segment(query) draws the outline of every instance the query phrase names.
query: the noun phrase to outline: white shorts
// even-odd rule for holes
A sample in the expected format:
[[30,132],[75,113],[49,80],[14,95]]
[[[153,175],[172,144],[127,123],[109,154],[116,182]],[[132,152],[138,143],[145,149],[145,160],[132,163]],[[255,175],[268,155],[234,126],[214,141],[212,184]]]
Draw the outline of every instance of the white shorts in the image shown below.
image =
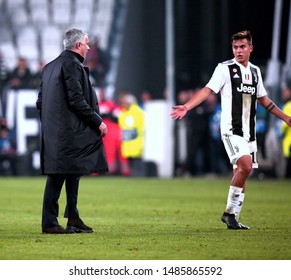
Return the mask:
[[223,136],[222,134],[222,140],[227,153],[230,160],[231,165],[232,164],[234,169],[238,167],[237,166],[236,163],[239,158],[245,155],[250,155],[252,158],[252,167],[254,168],[258,168],[257,151],[257,145],[256,141],[249,142],[244,139],[243,137],[235,135],[228,135],[224,134]]

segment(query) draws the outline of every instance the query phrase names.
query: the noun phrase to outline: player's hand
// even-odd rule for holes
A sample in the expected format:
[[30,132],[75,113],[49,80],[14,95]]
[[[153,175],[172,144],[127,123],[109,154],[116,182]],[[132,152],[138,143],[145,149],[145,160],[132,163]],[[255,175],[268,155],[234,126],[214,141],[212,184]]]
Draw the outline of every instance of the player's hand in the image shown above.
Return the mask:
[[102,122],[99,127],[100,133],[101,131],[101,136],[103,137],[107,134],[108,130],[106,124]]
[[290,127],[291,127],[291,117],[288,117],[286,120],[286,124]]
[[177,106],[172,106],[173,111],[174,110],[170,115],[174,120],[181,119],[187,114],[187,107],[186,109],[185,105],[175,105]]

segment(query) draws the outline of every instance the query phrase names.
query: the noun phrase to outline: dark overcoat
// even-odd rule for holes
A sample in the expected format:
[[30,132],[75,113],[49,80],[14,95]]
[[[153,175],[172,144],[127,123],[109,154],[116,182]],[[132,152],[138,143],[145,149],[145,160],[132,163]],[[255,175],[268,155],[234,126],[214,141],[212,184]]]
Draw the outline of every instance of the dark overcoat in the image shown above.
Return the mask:
[[41,127],[41,166],[43,174],[73,174],[86,175],[84,174],[107,172],[108,168],[101,135],[99,129],[102,119],[99,114],[98,100],[95,91],[90,82],[87,68],[82,65],[83,59],[79,54],[72,51],[65,50],[54,60],[46,65],[43,70],[39,94],[36,104],[40,113]]

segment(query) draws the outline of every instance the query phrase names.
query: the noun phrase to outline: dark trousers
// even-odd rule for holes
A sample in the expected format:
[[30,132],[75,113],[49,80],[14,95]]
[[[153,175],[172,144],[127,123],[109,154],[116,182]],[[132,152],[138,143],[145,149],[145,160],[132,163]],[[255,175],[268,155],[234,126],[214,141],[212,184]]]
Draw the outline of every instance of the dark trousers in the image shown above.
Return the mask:
[[64,216],[67,218],[79,218],[79,213],[77,207],[78,189],[79,187],[80,175],[48,175],[45,188],[43,201],[42,218],[42,228],[47,227],[52,227],[58,225],[59,206],[58,202],[64,182],[65,182],[66,192],[66,198],[67,202]]
[[143,177],[145,176],[145,172],[144,163],[142,159],[143,158],[128,158],[129,163],[130,167],[131,175],[133,177]]
[[286,165],[285,178],[289,178],[287,179],[291,178],[291,157],[287,157],[289,158],[286,158]]

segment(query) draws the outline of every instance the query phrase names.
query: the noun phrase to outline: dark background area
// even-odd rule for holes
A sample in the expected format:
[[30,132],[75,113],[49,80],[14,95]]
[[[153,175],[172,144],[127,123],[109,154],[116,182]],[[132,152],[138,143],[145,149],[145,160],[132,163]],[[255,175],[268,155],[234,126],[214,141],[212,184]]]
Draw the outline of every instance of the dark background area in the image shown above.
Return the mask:
[[[205,85],[212,74],[217,63],[232,58],[230,38],[233,33],[247,29],[251,31],[253,36],[254,50],[250,61],[260,66],[263,74],[271,55],[275,1],[253,0],[236,1],[230,0],[174,0],[175,64],[175,75],[176,93],[180,90],[186,88],[192,88]],[[145,89],[151,90],[155,98],[163,98],[163,93],[165,86],[165,37],[165,0],[131,0],[129,3],[119,75],[117,86],[129,89],[137,96]],[[280,57],[281,62],[285,63],[289,7],[289,1],[284,0],[281,26]]]

